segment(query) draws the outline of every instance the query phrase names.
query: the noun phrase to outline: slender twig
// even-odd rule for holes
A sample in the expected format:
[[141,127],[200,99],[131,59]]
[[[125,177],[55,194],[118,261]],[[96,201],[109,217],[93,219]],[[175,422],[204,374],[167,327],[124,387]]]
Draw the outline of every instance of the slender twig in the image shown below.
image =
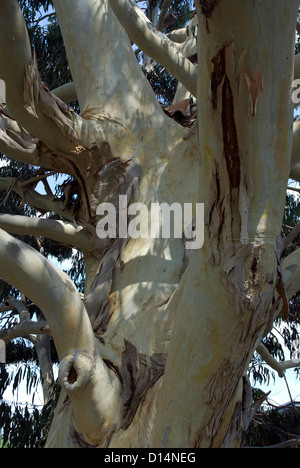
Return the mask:
[[282,250],[282,252],[284,252],[288,246],[292,244],[293,240],[300,234],[300,223],[295,227],[293,229],[285,239],[283,239]]
[[54,16],[57,14],[54,12],[52,13],[50,13],[43,16],[33,21],[33,23],[38,23],[52,16]]
[[36,176],[28,180],[19,183],[19,187],[21,188],[25,186],[30,185],[36,182],[38,183],[44,179],[59,173],[57,171],[53,171],[40,175]]
[[288,186],[288,190],[294,191],[300,193],[300,188],[296,188],[294,187]]

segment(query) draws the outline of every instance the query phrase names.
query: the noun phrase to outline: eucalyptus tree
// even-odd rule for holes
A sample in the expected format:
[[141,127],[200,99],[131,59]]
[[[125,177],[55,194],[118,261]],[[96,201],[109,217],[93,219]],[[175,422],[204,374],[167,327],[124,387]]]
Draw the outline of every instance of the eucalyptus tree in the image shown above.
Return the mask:
[[[271,359],[262,343],[279,315],[288,318],[288,302],[299,290],[299,248],[286,256],[288,248],[299,231],[298,226],[286,237],[280,238],[288,178],[300,181],[299,124],[293,124],[292,80],[300,75],[298,58],[294,54],[298,1],[197,0],[188,26],[169,33],[167,28],[172,1],[150,2],[152,23],[134,0],[57,0],[53,2],[61,30],[73,81],[51,91],[40,78],[36,54],[32,51],[22,12],[16,0],[0,1],[0,78],[6,82],[6,107],[1,109],[0,152],[37,170],[31,178],[10,177],[0,178],[0,189],[14,193],[43,216],[36,217],[4,214],[0,216],[0,276],[42,311],[44,320],[35,321],[25,313],[17,325],[1,332],[3,337],[52,335],[59,359],[60,396],[46,447],[239,447],[255,410],[246,371],[256,348],[267,361]],[[205,238],[202,248],[191,248],[192,230],[182,226],[182,236],[161,236],[163,217],[151,218],[151,237],[139,236],[136,222],[133,236],[99,236],[99,225],[125,232],[138,208],[145,214],[138,218],[143,225],[152,205],[192,206],[196,233],[199,220],[197,206],[205,204],[203,226]],[[37,250],[10,234],[49,238],[78,250],[84,254],[86,273],[84,296],[80,293],[69,276],[53,265]],[[132,43],[179,81],[173,106],[164,113],[134,54]],[[68,175],[60,194],[53,193],[46,179],[55,173]],[[169,117],[179,113],[192,123],[189,129]],[[279,373],[296,362],[272,363]],[[100,207],[113,207],[115,219],[108,217]],[[66,104],[78,99],[80,114]],[[44,182],[45,196],[35,190],[38,182]],[[197,120],[191,118],[197,102]]]

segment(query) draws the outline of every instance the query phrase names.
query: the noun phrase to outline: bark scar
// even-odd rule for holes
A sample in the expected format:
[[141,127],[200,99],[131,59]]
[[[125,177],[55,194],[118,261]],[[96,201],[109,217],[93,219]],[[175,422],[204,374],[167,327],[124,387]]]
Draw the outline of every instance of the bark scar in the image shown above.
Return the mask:
[[238,139],[235,121],[234,112],[233,94],[232,93],[230,82],[226,75],[223,85],[222,94],[223,97],[222,102],[222,123],[223,131],[224,153],[226,161],[227,170],[232,188],[239,188],[240,184],[240,161]]
[[216,7],[219,0],[199,0],[200,5],[202,14],[205,16],[206,26],[207,33],[209,33],[208,20],[208,18],[210,18],[213,12]]

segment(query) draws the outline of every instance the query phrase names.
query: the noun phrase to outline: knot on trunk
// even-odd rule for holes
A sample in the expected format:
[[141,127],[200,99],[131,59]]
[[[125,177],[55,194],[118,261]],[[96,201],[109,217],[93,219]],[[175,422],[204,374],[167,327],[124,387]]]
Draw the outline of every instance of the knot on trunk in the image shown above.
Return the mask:
[[84,389],[89,381],[91,376],[92,366],[92,359],[86,355],[79,351],[73,351],[72,353],[66,356],[61,360],[59,368],[59,380],[62,386],[68,394],[81,393]]

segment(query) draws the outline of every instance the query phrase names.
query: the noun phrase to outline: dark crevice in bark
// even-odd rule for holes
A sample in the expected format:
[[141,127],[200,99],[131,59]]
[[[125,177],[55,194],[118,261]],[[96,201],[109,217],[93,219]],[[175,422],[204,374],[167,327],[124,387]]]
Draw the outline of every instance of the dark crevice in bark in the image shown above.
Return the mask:
[[229,177],[231,188],[239,188],[240,184],[240,162],[238,140],[235,122],[233,97],[230,82],[227,76],[225,76],[222,91],[222,123],[223,131],[224,153],[226,160],[227,170]]
[[73,385],[77,380],[77,373],[74,367],[72,366],[70,369],[68,376],[68,380],[67,378],[69,384]]
[[201,7],[201,11],[204,16],[205,16],[206,26],[207,33],[209,33],[208,20],[208,18],[211,18],[213,12],[216,7],[219,0],[199,0],[199,3]]
[[138,353],[137,348],[131,343],[125,340],[125,350],[122,354],[121,377],[122,375],[122,401],[124,406],[122,428],[125,429],[130,425],[134,417],[138,407],[141,401],[146,395],[149,390],[164,373],[166,358],[161,354],[155,353],[149,357],[144,354]]

